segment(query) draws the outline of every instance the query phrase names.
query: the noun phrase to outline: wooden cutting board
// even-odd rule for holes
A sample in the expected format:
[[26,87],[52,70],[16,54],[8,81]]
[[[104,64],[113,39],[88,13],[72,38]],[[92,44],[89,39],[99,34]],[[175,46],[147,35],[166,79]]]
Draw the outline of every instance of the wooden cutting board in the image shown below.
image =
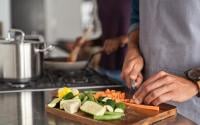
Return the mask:
[[134,109],[130,107],[127,107],[125,113],[125,117],[122,117],[124,118],[120,120],[108,121],[99,121],[92,119],[92,117],[91,116],[80,111],[78,113],[72,114],[67,113],[64,111],[59,109],[53,108],[48,108],[50,107],[46,106],[46,112],[54,115],[65,119],[70,120],[77,122],[79,122],[86,125],[148,125],[175,115],[177,114],[176,107],[166,104],[164,104],[160,106],[160,111],[158,112],[153,112],[145,111]]

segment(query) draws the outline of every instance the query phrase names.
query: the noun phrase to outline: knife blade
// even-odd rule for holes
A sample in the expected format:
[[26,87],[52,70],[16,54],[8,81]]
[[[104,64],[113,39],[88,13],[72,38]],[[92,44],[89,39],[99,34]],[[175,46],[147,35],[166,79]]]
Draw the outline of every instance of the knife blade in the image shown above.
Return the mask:
[[137,89],[137,88],[135,84],[135,80],[131,79],[130,82],[131,82],[131,86],[132,87],[128,88],[127,98],[129,99],[132,99],[132,97],[136,91]]

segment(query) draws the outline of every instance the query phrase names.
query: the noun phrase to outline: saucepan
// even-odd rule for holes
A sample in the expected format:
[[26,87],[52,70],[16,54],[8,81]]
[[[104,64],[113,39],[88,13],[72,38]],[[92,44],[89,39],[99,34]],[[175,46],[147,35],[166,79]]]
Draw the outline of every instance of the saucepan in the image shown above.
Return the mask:
[[6,38],[1,38],[0,41],[0,81],[17,82],[27,82],[31,80],[36,79],[42,75],[43,69],[43,65],[44,53],[49,51],[53,49],[53,46],[49,45],[51,46],[46,47],[44,41],[39,41],[27,39],[25,39],[25,34],[22,30],[16,29],[11,29],[8,33],[8,37]]

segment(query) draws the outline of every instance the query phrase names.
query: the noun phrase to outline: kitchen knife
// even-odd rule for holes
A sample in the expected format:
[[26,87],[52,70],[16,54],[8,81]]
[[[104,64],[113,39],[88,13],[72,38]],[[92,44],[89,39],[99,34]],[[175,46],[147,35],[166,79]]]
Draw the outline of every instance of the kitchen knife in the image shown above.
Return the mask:
[[127,98],[129,99],[132,99],[132,97],[136,91],[137,89],[137,88],[135,84],[135,80],[131,79],[130,82],[131,82],[131,86],[132,87],[128,88]]

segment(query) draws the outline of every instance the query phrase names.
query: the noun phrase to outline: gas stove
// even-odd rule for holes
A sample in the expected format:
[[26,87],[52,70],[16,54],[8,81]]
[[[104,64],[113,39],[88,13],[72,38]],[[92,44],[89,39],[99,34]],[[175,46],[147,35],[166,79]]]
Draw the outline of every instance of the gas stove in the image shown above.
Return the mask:
[[119,82],[110,78],[105,75],[103,75],[94,70],[90,68],[86,69],[76,70],[71,71],[65,70],[45,69],[43,74],[42,77],[36,80],[31,81],[27,83],[22,84],[16,83],[1,83],[0,89],[0,93],[3,92],[10,92],[29,91],[46,91],[56,89],[64,86],[77,88],[80,89],[86,89],[113,88],[117,88],[122,87],[122,84]]

